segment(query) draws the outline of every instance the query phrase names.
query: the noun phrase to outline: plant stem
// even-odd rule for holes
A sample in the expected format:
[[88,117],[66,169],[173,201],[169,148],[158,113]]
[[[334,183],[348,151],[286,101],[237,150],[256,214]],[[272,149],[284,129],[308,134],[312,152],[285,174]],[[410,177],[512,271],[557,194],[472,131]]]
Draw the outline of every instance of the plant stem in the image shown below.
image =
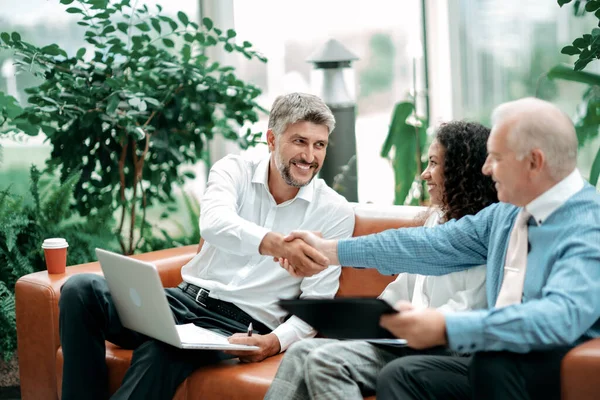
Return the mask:
[[133,186],[133,191],[132,198],[130,214],[130,221],[129,244],[129,248],[128,255],[133,254],[134,239],[134,235],[136,212],[137,184],[138,182],[138,160],[136,152],[137,150],[137,145],[135,139],[132,142],[132,152],[134,164],[134,170],[132,188]]
[[139,181],[140,189],[141,194],[142,192],[142,221],[140,230],[140,234],[138,240],[135,245],[136,250],[138,248],[143,238],[144,231],[146,220],[146,216],[147,200],[145,191],[143,187],[143,181],[141,178]]
[[131,50],[130,49],[131,37],[132,33],[133,19],[135,12],[136,14],[137,4],[138,0],[136,0],[132,8],[130,19],[130,21],[128,30],[127,49]]
[[121,144],[122,148],[119,161],[120,191],[121,204],[122,210],[121,217],[118,230],[117,231],[117,235],[122,252],[125,254],[126,248],[122,235],[126,211],[125,184],[125,174],[124,169],[127,151],[128,145],[127,138],[124,138]]

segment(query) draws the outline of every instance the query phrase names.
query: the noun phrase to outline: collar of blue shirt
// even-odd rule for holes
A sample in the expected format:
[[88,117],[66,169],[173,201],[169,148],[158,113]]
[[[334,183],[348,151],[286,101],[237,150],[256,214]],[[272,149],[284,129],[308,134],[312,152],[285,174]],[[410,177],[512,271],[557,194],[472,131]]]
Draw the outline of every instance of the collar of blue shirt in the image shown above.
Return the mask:
[[544,221],[573,195],[581,190],[584,186],[584,180],[577,168],[573,172],[554,186],[542,194],[525,206],[525,209],[534,217],[537,224],[540,225]]

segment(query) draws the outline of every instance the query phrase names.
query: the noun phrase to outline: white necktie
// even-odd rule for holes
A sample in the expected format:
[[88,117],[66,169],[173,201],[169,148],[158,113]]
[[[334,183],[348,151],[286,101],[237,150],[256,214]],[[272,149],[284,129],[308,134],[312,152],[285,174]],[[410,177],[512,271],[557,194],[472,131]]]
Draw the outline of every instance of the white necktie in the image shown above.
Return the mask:
[[528,227],[527,223],[531,215],[523,208],[517,216],[514,226],[511,232],[505,262],[503,279],[499,294],[496,303],[497,308],[503,307],[521,302],[527,263],[528,245]]

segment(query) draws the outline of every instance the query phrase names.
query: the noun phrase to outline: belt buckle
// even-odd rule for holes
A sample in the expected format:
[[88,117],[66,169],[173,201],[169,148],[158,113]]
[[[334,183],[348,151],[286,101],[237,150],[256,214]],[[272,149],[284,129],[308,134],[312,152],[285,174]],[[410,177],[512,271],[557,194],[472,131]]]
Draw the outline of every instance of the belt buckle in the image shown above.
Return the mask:
[[199,288],[199,289],[195,298],[196,302],[202,305],[203,307],[208,308],[206,304],[199,299],[199,298],[202,294],[203,298],[204,296],[208,296],[209,292],[209,291],[203,288]]

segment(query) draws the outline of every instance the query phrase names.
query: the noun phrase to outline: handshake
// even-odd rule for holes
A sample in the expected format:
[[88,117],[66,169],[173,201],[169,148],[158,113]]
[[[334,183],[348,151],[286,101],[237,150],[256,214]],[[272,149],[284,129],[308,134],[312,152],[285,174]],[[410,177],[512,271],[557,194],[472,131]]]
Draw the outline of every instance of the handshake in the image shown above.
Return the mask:
[[310,277],[324,270],[330,265],[335,265],[339,263],[337,252],[337,240],[331,240],[323,239],[320,233],[316,233],[307,231],[295,231],[286,236],[273,232],[269,232],[263,239],[260,245],[259,250],[260,254],[272,256],[276,262],[277,262],[293,276],[298,277]]

